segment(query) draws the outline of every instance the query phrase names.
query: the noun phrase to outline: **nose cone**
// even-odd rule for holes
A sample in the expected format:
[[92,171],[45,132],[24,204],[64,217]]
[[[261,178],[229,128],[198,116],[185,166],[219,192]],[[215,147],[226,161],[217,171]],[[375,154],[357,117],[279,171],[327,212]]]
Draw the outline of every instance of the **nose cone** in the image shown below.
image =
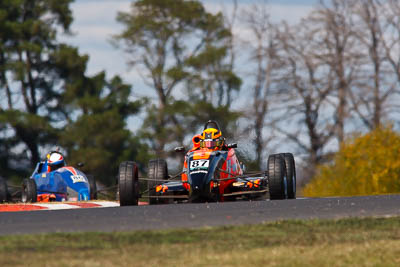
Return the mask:
[[211,195],[209,183],[207,180],[206,174],[202,176],[192,177],[192,184],[191,184],[189,196],[192,202],[201,202],[210,199]]
[[195,195],[202,195],[204,190],[206,186],[207,180],[207,173],[199,173],[197,174],[191,175],[190,179],[191,183],[192,194]]
[[194,197],[199,197],[203,195],[203,192],[202,187],[196,186],[194,186],[190,189],[192,189],[192,191],[191,195]]

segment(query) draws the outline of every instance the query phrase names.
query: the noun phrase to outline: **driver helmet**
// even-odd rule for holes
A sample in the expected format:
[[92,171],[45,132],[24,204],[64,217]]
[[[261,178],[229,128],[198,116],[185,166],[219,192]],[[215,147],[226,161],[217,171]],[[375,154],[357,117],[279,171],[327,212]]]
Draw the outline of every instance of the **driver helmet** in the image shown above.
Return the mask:
[[47,163],[49,167],[49,171],[53,171],[65,166],[66,166],[66,163],[64,157],[60,152],[57,151],[53,151],[48,154],[47,155]]
[[203,131],[201,136],[200,145],[201,148],[216,149],[221,149],[224,144],[225,139],[222,136],[222,135],[221,131],[217,122],[211,120],[206,123]]

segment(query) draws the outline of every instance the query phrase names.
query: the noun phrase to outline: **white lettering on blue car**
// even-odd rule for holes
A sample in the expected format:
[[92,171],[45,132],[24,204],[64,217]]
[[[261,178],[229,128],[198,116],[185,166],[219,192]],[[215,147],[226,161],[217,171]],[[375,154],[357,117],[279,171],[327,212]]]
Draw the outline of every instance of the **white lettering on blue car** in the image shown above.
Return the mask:
[[77,174],[79,175],[72,175],[70,176],[74,184],[75,183],[82,182],[86,182],[86,180],[84,176]]

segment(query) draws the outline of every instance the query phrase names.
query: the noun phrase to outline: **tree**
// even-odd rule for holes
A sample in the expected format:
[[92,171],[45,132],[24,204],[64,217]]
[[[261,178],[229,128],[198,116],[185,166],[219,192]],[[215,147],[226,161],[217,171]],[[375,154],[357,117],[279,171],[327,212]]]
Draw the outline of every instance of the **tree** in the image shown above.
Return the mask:
[[331,140],[335,132],[334,116],[335,112],[334,106],[329,97],[332,91],[333,76],[333,72],[325,67],[324,62],[320,61],[317,56],[319,45],[315,40],[318,40],[316,31],[308,30],[312,28],[309,21],[305,20],[299,24],[290,28],[286,23],[279,31],[278,38],[280,43],[279,56],[283,61],[285,65],[282,72],[280,99],[282,110],[278,112],[275,126],[277,130],[283,134],[287,140],[294,142],[307,157],[307,167],[310,177],[313,177],[314,167],[325,160],[326,146]]
[[367,134],[358,136],[346,141],[335,156],[334,160],[332,164],[321,165],[318,169],[318,173],[307,186],[303,190],[305,196],[313,197],[332,196],[346,196],[396,193],[400,193],[400,134],[391,127],[379,127]]
[[[137,113],[143,102],[131,99],[131,86],[124,84],[118,76],[107,81],[104,71],[92,77],[85,75],[88,57],[79,54],[78,49],[58,42],[57,35],[60,30],[67,31],[72,20],[71,12],[69,8],[70,0],[18,0],[0,2],[0,91],[5,100],[0,102],[0,167],[8,174],[23,170],[25,174],[33,168],[20,159],[29,158],[31,166],[41,160],[40,150],[45,152],[59,145],[67,151],[67,162],[74,164],[81,162],[87,163],[83,171],[96,175],[97,179],[109,185],[115,181],[115,176],[120,161],[134,159],[140,162],[147,160],[147,149],[126,128],[126,120],[133,114]],[[28,158],[24,150],[29,152]]]
[[254,77],[251,87],[246,91],[250,91],[252,95],[252,104],[246,106],[244,114],[250,122],[244,131],[250,132],[254,129],[255,136],[253,142],[255,149],[255,167],[258,169],[262,168],[263,161],[266,148],[274,136],[269,130],[267,136],[264,129],[268,126],[273,130],[273,121],[271,113],[274,107],[274,100],[279,91],[278,86],[281,78],[280,73],[284,64],[278,56],[278,52],[280,48],[277,36],[277,26],[270,22],[270,17],[267,11],[267,7],[264,3],[256,6],[252,6],[249,10],[244,10],[241,17],[249,29],[252,37],[250,41],[244,41],[245,46],[250,48],[251,51],[250,62],[254,62],[254,69],[248,68],[252,73],[248,73],[248,77]]
[[334,70],[337,81],[334,85],[338,100],[337,113],[338,138],[340,143],[344,137],[344,120],[349,119],[351,115],[358,118],[364,125],[369,130],[379,127],[395,108],[396,96],[399,92],[397,88],[398,78],[398,71],[394,49],[399,39],[392,33],[396,31],[396,10],[399,10],[399,3],[395,1],[384,2],[377,0],[360,1],[356,0],[332,0],[327,4],[322,3],[313,14],[312,19],[326,38],[322,39],[320,49],[328,53],[321,53],[321,60],[325,60],[328,66]]
[[393,34],[396,30],[395,17],[398,17],[393,12],[400,10],[400,3],[391,1],[388,3],[377,0],[370,0],[366,1],[358,1],[354,8],[353,14],[356,19],[356,26],[355,34],[359,42],[359,49],[363,55],[362,69],[363,79],[356,85],[355,92],[352,96],[353,106],[355,111],[367,128],[371,130],[377,128],[388,119],[388,114],[395,111],[394,107],[398,101],[399,94],[398,85],[399,71],[395,53],[396,44],[399,40],[399,35]]
[[[166,145],[175,142],[182,143],[185,136],[184,117],[178,114],[186,108],[176,104],[183,100],[191,101],[194,99],[183,99],[175,94],[176,90],[183,81],[190,79],[189,87],[192,92],[201,93],[203,97],[202,101],[208,102],[207,94],[213,94],[212,89],[218,90],[219,99],[217,104],[221,104],[225,95],[225,104],[230,105],[230,92],[237,89],[240,84],[239,80],[232,72],[231,65],[222,63],[228,53],[226,43],[232,35],[224,25],[223,16],[219,14],[213,15],[205,11],[201,3],[197,1],[171,0],[142,0],[132,3],[131,11],[119,13],[117,20],[125,26],[122,33],[114,37],[116,41],[123,44],[125,50],[130,57],[129,62],[130,66],[135,66],[137,70],[144,70],[143,77],[147,85],[154,89],[159,103],[151,103],[147,109],[148,115],[144,122],[144,130],[143,135],[148,138],[154,151],[160,155],[165,155]],[[202,72],[198,72],[201,68]]]
[[[6,0],[0,2],[0,88],[7,101],[6,107],[0,109],[0,122],[11,130],[6,136],[16,135],[16,139],[12,143],[13,147],[23,144],[23,147],[29,151],[31,164],[36,163],[40,159],[39,146],[55,140],[55,130],[51,124],[52,116],[50,109],[57,105],[57,88],[59,84],[59,76],[53,71],[55,67],[50,60],[54,52],[64,49],[55,42],[58,31],[62,30],[67,32],[72,21],[71,11],[69,7],[71,0],[18,0],[14,1]],[[9,146],[8,152],[13,148]]]
[[81,162],[85,163],[84,170],[95,176],[97,180],[109,185],[115,183],[115,176],[118,172],[119,163],[125,160],[134,160],[140,164],[148,160],[147,156],[146,147],[138,142],[137,138],[133,137],[128,129],[126,129],[126,121],[129,116],[138,112],[142,103],[138,100],[132,102],[129,98],[131,91],[131,87],[123,83],[121,79],[117,76],[109,81],[105,80],[105,73],[103,72],[88,78],[82,75],[81,79],[75,79],[73,83],[69,85],[67,90],[63,96],[65,102],[68,109],[73,110],[72,116],[69,116],[70,122],[63,130],[60,136],[60,144],[67,149],[69,161],[67,162],[74,164]]
[[399,54],[400,48],[400,18],[398,15],[400,11],[400,3],[395,0],[389,0],[387,5],[380,5],[380,11],[384,14],[385,22],[384,26],[385,32],[390,33],[383,36],[382,44],[384,48],[385,54],[385,59],[390,65],[397,78],[397,82],[400,83],[400,58]]
[[385,32],[389,33],[391,34],[385,34],[385,39],[383,40],[383,44],[385,52],[385,59],[390,65],[394,74],[397,79],[397,85],[395,90],[393,93],[394,97],[390,97],[394,103],[386,104],[384,105],[389,107],[387,112],[391,115],[398,121],[398,116],[400,112],[400,108],[399,101],[395,101],[398,99],[400,92],[399,88],[400,82],[400,18],[398,15],[400,11],[400,3],[395,0],[389,0],[387,5],[382,5],[382,12],[384,12],[386,20],[385,28]]
[[335,98],[336,113],[335,118],[336,130],[335,134],[339,144],[344,141],[346,120],[350,118],[350,109],[348,100],[351,95],[351,90],[359,72],[360,59],[362,58],[356,38],[353,17],[354,1],[338,0],[331,0],[328,5],[323,0],[312,14],[307,18],[312,26],[311,30],[318,32],[315,39],[317,43],[315,57],[329,68],[333,76],[331,95]]

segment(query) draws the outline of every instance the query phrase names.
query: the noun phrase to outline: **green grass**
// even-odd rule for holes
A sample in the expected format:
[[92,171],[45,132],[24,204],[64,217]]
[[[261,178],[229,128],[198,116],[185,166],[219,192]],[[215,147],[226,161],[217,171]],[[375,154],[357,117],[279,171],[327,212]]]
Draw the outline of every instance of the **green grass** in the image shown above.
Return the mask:
[[311,266],[400,266],[400,216],[391,218],[376,218],[329,220],[287,221],[232,227],[224,227],[189,230],[143,231],[116,233],[70,233],[4,236],[0,237],[0,266]]

